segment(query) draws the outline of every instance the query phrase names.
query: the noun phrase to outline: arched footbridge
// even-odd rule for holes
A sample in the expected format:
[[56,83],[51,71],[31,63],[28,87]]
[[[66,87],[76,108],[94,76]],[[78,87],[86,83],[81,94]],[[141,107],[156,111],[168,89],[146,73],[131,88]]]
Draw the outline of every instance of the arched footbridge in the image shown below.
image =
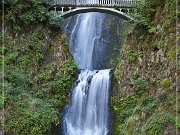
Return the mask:
[[61,16],[64,18],[66,18],[80,13],[95,12],[99,12],[111,14],[115,15],[127,20],[133,20],[133,18],[129,16],[129,13],[130,9],[134,7],[138,4],[139,0],[54,0],[51,9],[54,9],[55,11],[59,11]]

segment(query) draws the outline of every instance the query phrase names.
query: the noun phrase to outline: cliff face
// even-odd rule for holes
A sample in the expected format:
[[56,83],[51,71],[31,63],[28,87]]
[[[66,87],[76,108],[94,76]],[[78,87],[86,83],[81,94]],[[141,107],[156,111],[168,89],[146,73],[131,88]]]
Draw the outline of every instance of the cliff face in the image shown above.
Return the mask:
[[52,123],[58,124],[59,118],[59,109],[62,109],[66,103],[69,91],[76,76],[76,67],[74,64],[72,56],[69,53],[65,38],[60,31],[56,31],[46,27],[39,25],[34,28],[26,33],[17,34],[13,37],[14,36],[6,31],[5,44],[5,109],[5,128],[7,132],[14,132],[18,134],[43,134],[50,129]]
[[[59,28],[54,28],[39,22],[36,24],[24,26],[21,26],[21,30],[19,31],[12,29],[13,25],[7,21],[5,23],[5,41],[4,46],[1,46],[1,52],[4,52],[4,95],[0,95],[0,108],[5,108],[1,112],[4,111],[5,117],[5,125],[0,125],[5,127],[5,133],[9,134],[26,135],[39,135],[48,133],[53,125],[59,124],[59,114],[66,103],[69,91],[76,77],[76,67],[74,63],[66,42],[65,36],[61,33]],[[2,56],[0,61],[3,62]],[[2,34],[1,36],[1,43],[2,41]],[[1,73],[3,73],[2,68],[1,69]],[[20,29],[18,26],[16,29]]]
[[176,112],[179,113],[179,107],[176,101],[180,101],[180,95],[176,90],[179,86],[179,80],[177,71],[178,67],[176,59],[176,53],[180,54],[179,53],[179,49],[176,45],[176,19],[174,18],[175,14],[175,2],[169,1],[165,1],[160,4],[154,4],[153,7],[154,11],[150,19],[154,25],[153,29],[149,30],[149,31],[140,25],[136,25],[134,29],[130,32],[125,41],[122,49],[118,64],[114,72],[113,93],[111,100],[111,103],[113,111],[113,128],[112,135],[176,135],[176,128],[179,129],[180,125],[179,118],[176,117]]

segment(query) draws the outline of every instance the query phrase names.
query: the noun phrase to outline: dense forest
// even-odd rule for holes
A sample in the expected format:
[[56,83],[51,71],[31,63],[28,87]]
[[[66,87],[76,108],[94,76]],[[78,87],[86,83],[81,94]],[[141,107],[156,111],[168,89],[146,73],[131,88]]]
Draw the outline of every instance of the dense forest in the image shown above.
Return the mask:
[[[78,74],[78,69],[69,50],[67,38],[60,29],[63,19],[55,14],[54,12],[49,10],[51,1],[45,0],[6,0],[0,2],[4,7],[4,19],[1,7],[1,23],[4,23],[4,28],[0,28],[4,30],[5,34],[1,33],[0,38],[1,44],[0,48],[1,54],[0,60],[1,64],[1,79],[0,112],[1,118],[0,135],[3,131],[7,135],[54,135],[51,129],[61,123],[62,110],[68,100],[68,94]],[[179,71],[179,57],[180,49],[177,43],[180,37],[178,33],[180,20],[178,20],[179,12],[176,0],[143,0],[131,11],[131,15],[135,20],[134,24],[126,29],[127,36],[124,41],[121,51],[116,59],[112,75],[112,93],[110,99],[110,103],[112,114],[112,126],[110,134],[115,135],[177,135],[180,128],[180,120],[179,115],[180,109],[178,103],[180,99],[179,88],[180,84]]]

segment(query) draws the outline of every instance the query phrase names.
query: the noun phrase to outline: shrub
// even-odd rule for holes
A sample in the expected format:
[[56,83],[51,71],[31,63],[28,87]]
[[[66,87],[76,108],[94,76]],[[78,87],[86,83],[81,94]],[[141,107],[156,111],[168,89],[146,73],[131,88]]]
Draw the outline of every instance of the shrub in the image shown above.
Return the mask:
[[167,124],[171,124],[175,125],[175,118],[172,114],[164,112],[159,112],[161,113],[154,113],[145,124],[143,128],[142,134],[145,135],[157,135],[162,134],[162,133],[164,130],[165,126],[167,126]]
[[138,71],[134,71],[132,77],[133,75],[133,79],[138,79],[140,77],[140,73]]
[[141,78],[139,78],[133,81],[135,82],[133,83],[135,90],[136,94],[140,95],[144,93],[147,89],[147,86],[146,81]]
[[56,27],[60,27],[61,24],[63,20],[61,16],[57,15],[61,13],[56,12],[58,13],[56,13],[55,11],[50,11],[48,15],[49,17],[49,24],[55,26]]
[[130,64],[136,61],[139,55],[138,53],[133,50],[128,50],[128,63]]
[[143,0],[141,1],[140,1],[136,7],[134,9],[132,15],[138,23],[144,27],[144,29],[145,29],[150,33],[155,31],[155,29],[154,31],[155,27],[152,21],[152,18],[155,13],[155,7],[154,5],[158,2],[155,0]]
[[165,80],[164,78],[161,82],[162,87],[165,89],[169,88],[170,84],[170,81],[167,77]]
[[40,22],[45,22],[51,24],[60,26],[62,19],[60,16],[54,16],[54,13],[50,12],[49,9],[51,5],[49,0],[6,0],[5,3],[7,5],[6,8],[7,13],[5,15],[6,19],[12,22],[14,27],[14,31],[17,32],[21,31],[24,25],[25,26],[34,24],[38,24]]
[[168,51],[168,54],[167,55],[170,60],[175,60],[176,58],[176,50],[172,50]]

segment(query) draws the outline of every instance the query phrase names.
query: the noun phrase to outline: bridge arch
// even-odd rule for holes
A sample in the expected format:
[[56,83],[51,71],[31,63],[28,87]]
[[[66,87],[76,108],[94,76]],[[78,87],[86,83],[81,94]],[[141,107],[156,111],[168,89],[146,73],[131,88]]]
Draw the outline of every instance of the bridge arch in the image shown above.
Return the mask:
[[[129,10],[134,7],[138,4],[140,0],[88,0],[88,3],[87,0],[53,0],[52,7],[49,9],[52,10],[60,11],[61,14],[59,15],[61,16],[64,18],[65,18],[81,13],[93,12],[97,12],[106,13],[118,16],[126,20],[134,20],[133,18],[129,16]],[[128,12],[126,13],[121,10],[127,10]]]
[[[58,8],[59,7],[55,7],[55,10],[60,10],[61,8],[61,15],[63,18],[67,18],[74,15],[82,13],[95,12],[105,13],[110,14],[121,17],[122,18],[126,20],[130,20],[134,21],[134,19],[127,14],[122,11],[122,9],[118,9],[105,7],[85,7],[71,8],[67,7],[69,8],[62,7]],[[129,9],[124,9],[128,11],[126,12],[129,12]]]

